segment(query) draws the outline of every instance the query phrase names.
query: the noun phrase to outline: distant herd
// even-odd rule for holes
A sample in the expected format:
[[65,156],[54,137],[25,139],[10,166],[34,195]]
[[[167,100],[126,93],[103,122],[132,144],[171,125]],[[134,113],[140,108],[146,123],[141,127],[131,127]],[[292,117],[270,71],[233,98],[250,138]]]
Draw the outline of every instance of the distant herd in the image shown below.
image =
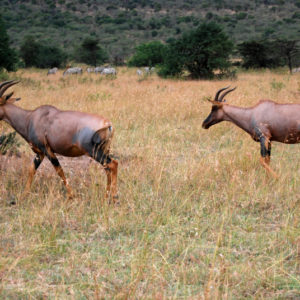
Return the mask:
[[[116,69],[110,66],[104,67],[101,66],[97,67],[88,67],[86,68],[86,72],[90,74],[92,73],[111,76],[115,76],[118,74],[117,73]],[[145,67],[142,69],[137,69],[136,74],[140,77],[149,75],[154,73],[156,68],[152,67]],[[82,74],[83,72],[83,68],[79,67],[69,67],[63,72],[63,76],[75,74]],[[58,69],[59,68],[55,67],[48,70],[47,75],[53,75],[57,73]]]

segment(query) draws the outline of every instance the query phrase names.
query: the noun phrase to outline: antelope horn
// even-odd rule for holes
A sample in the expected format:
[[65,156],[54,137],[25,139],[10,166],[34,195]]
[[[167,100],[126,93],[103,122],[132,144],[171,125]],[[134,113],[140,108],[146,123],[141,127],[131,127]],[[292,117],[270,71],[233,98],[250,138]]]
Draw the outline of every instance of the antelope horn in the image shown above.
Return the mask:
[[235,87],[227,91],[222,94],[218,101],[221,102],[222,102],[223,98],[229,93],[235,90],[237,88]]
[[10,80],[12,81],[7,81],[0,84],[0,97],[2,97],[2,96],[7,89],[13,85],[17,84],[18,83],[20,82],[18,81]]
[[215,101],[219,101],[218,98],[221,92],[229,88],[231,86],[226,86],[228,87],[222,88],[219,90],[217,92],[215,96],[214,102]]
[[15,92],[12,92],[4,97],[6,98],[4,99],[8,100],[14,93]]

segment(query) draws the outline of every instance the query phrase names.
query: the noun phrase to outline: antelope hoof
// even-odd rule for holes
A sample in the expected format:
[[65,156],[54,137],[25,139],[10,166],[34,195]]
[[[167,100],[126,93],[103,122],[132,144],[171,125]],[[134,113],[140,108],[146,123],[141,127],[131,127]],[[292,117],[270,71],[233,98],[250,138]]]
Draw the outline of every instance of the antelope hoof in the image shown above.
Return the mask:
[[120,203],[118,199],[119,199],[119,196],[118,195],[114,195],[114,197],[113,195],[109,201],[109,204],[119,205]]

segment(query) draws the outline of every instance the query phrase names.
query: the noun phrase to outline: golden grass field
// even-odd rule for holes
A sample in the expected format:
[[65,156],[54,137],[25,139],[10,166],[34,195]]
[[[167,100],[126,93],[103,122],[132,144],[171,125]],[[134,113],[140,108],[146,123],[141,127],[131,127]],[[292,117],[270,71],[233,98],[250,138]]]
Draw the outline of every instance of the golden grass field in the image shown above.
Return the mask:
[[[46,70],[21,70],[9,76],[22,81],[11,89],[23,99],[16,104],[28,110],[47,103],[64,110],[77,110],[96,113],[108,117],[116,129],[111,151],[119,159],[119,184],[120,204],[115,206],[104,202],[106,178],[101,166],[87,158],[62,158],[62,165],[76,196],[74,200],[67,201],[64,186],[48,161],[44,160],[37,173],[29,196],[22,197],[29,165],[33,157],[30,147],[20,137],[22,157],[1,157],[0,242],[0,299],[227,299],[300,299],[300,145],[273,144],[271,166],[280,176],[279,180],[270,178],[259,163],[260,147],[245,132],[226,121],[203,131],[201,125],[211,108],[205,97],[214,96],[217,89],[230,84],[239,88],[227,97],[227,103],[240,106],[251,106],[261,99],[271,99],[280,103],[300,102],[300,74],[290,75],[283,70],[276,73],[267,71],[239,73],[236,81],[192,81],[163,80],[154,75],[139,80],[134,69],[120,68],[116,79],[103,78],[99,74],[62,77],[62,72],[52,76],[46,76]],[[1,121],[0,133],[13,131],[8,125]],[[17,206],[8,205],[11,199],[17,200]]]

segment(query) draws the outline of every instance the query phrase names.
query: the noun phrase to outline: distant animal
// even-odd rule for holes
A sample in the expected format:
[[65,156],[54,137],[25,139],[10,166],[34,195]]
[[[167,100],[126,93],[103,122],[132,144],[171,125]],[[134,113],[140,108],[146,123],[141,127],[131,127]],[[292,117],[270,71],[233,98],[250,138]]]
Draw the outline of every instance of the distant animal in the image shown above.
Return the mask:
[[58,70],[58,68],[56,67],[53,68],[48,70],[47,75],[47,76],[52,74],[56,74],[56,73]]
[[104,68],[101,72],[102,75],[109,75],[116,76],[117,74],[116,70],[114,68],[110,67],[111,68]]
[[104,69],[104,67],[96,67],[95,70],[96,75],[98,73],[102,74],[101,73]]
[[88,155],[97,161],[104,167],[107,177],[106,197],[110,196],[114,200],[118,198],[117,189],[117,178],[118,162],[110,156],[110,146],[114,131],[112,123],[104,117],[93,114],[74,111],[62,111],[50,105],[43,105],[38,107],[34,110],[25,110],[13,104],[16,101],[20,100],[20,98],[12,98],[13,92],[4,96],[5,91],[10,87],[18,83],[18,81],[11,80],[0,83],[0,119],[11,125],[27,142],[36,154],[30,169],[26,185],[25,191],[29,192],[33,179],[35,173],[46,155],[58,174],[61,178],[67,190],[68,198],[72,198],[73,193],[66,179],[62,168],[56,156],[58,154],[69,157],[76,157],[84,155]]
[[[205,130],[211,127],[211,126],[223,121],[228,121],[233,123],[248,133],[253,139],[255,141],[260,143],[261,155],[260,161],[262,165],[267,171],[270,174],[275,177],[278,177],[276,173],[270,168],[271,148],[271,143],[275,141],[288,144],[300,143],[300,104],[279,104],[270,100],[262,100],[253,107],[245,108],[237,107],[232,105],[226,104],[224,97],[229,93],[236,89],[227,87],[217,91],[214,100],[209,100],[212,104],[212,109],[210,114],[203,122],[202,126]],[[226,91],[222,94],[220,93]]]
[[95,68],[88,67],[87,69],[86,69],[88,73],[94,73],[95,72]]
[[139,69],[137,69],[136,73],[139,77],[143,76],[143,71]]
[[72,67],[74,68],[69,68],[64,71],[63,76],[69,75],[72,74],[82,74],[82,68],[78,67]]
[[299,73],[300,71],[300,67],[296,68],[294,68],[292,69],[292,73]]

